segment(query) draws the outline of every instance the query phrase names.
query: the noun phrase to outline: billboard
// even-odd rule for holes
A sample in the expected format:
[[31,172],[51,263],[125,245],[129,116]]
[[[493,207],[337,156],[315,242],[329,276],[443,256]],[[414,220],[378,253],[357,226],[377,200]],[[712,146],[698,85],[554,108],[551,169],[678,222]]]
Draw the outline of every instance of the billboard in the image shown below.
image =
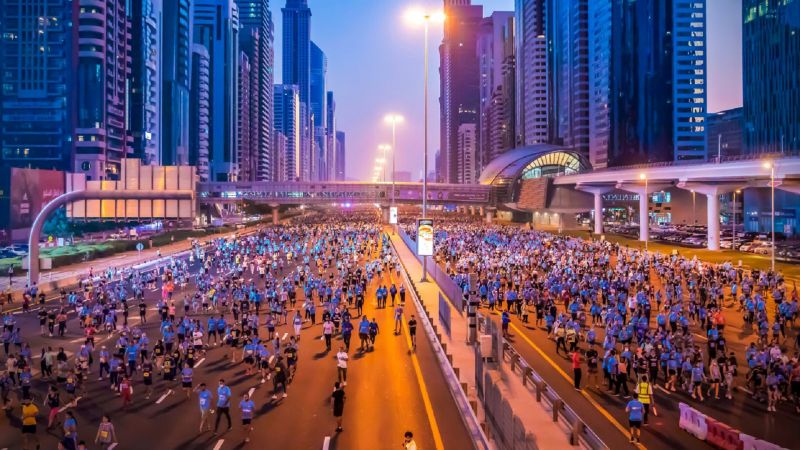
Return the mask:
[[397,224],[398,222],[398,208],[393,206],[389,208],[389,224]]
[[417,219],[417,256],[432,256],[434,247],[434,238],[433,219]]
[[48,203],[65,192],[65,180],[63,172],[59,171],[21,168],[11,168],[10,197],[10,229],[16,229],[29,228],[44,205]]

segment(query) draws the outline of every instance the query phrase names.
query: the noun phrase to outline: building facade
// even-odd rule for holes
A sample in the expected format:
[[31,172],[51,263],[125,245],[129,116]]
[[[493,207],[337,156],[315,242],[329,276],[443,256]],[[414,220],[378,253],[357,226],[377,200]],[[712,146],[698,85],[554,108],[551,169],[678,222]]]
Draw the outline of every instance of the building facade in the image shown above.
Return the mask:
[[273,181],[287,181],[286,177],[287,151],[287,137],[281,132],[277,130],[274,130],[273,151],[273,161],[275,161],[274,170],[276,171],[273,177]]
[[[161,96],[162,100],[160,115],[161,125],[160,163],[166,165],[188,164],[190,148],[190,94],[191,84],[193,29],[193,0],[161,0],[163,12],[162,19],[162,43],[160,57]],[[206,9],[212,7],[207,5]]]
[[197,0],[194,6],[193,38],[195,42],[204,46],[209,52],[209,156],[211,181],[236,181],[238,176],[237,148],[238,82],[238,62],[239,22],[238,9],[233,0]]
[[464,123],[459,126],[457,137],[458,160],[459,164],[458,171],[459,177],[456,182],[463,184],[476,184],[479,174],[477,161],[478,145],[478,138],[477,125],[473,123]]
[[444,35],[440,48],[440,142],[442,154],[443,170],[441,174],[446,182],[455,182],[462,177],[459,173],[460,163],[458,159],[458,130],[461,124],[466,123],[476,124],[478,120],[478,111],[480,107],[479,68],[476,48],[478,31],[483,17],[483,7],[479,5],[472,5],[470,0],[445,0],[444,11],[447,18],[444,24]]
[[75,70],[78,64],[77,23],[79,4],[78,0],[4,0],[0,5],[0,87],[0,165],[46,169],[71,170],[73,161],[73,130],[76,119]]
[[197,174],[200,181],[205,182],[210,180],[209,153],[210,115],[210,89],[209,85],[210,75],[210,64],[208,50],[200,44],[192,44],[192,53],[191,60],[192,64],[191,75],[190,110],[190,130],[189,164],[197,167]]
[[253,150],[254,167],[250,178],[257,181],[272,180],[274,170],[272,157],[273,153],[273,125],[274,45],[274,27],[268,0],[237,0],[242,29],[240,33],[240,46],[247,54],[251,67],[251,123],[254,130],[254,141]]
[[251,112],[251,101],[253,93],[251,89],[251,81],[255,76],[246,53],[240,52],[238,67],[239,72],[238,83],[237,149],[238,175],[237,180],[242,181],[254,181],[257,167],[257,155],[254,151],[258,143],[258,136],[257,129],[253,124]]
[[294,85],[279,84],[274,86],[274,115],[275,121],[274,125],[276,132],[281,134],[285,141],[285,145],[275,147],[275,151],[282,151],[283,153],[275,156],[283,161],[279,164],[284,170],[276,175],[276,179],[280,181],[299,181],[301,177],[301,136],[302,132],[300,103],[298,86]]
[[335,131],[336,137],[336,181],[346,181],[346,164],[345,160],[346,156],[346,135],[344,131]]
[[336,105],[333,91],[327,91],[326,96],[326,105],[327,109],[325,131],[326,147],[327,153],[326,151],[327,162],[326,160],[327,173],[326,180],[337,180],[336,172],[337,162],[336,137],[336,120],[335,116],[336,112]]
[[283,19],[282,42],[282,84],[297,84],[300,94],[300,101],[309,104],[311,96],[311,46],[310,31],[311,11],[306,0],[286,0],[285,6],[282,10]]
[[130,131],[133,139],[132,150],[133,157],[140,159],[146,164],[161,164],[161,131],[161,77],[159,72],[162,42],[162,0],[131,0],[131,27],[132,70],[129,84],[129,99]]
[[310,105],[313,116],[314,128],[314,153],[312,157],[313,170],[312,177],[313,180],[327,180],[327,135],[326,131],[327,121],[327,89],[326,85],[327,69],[327,56],[312,40],[311,45],[311,73],[310,77],[311,89]]
[[108,0],[101,2],[90,0],[81,0],[78,21],[77,119],[75,131],[74,171],[85,174],[88,180],[118,179],[121,171],[121,162],[131,151],[132,138],[128,131],[128,85],[131,74],[131,57],[130,53],[131,29],[124,0]]
[[709,153],[709,159],[713,159],[718,156],[724,157],[739,155],[743,153],[743,132],[744,128],[743,115],[743,108],[740,107],[709,114],[706,121],[707,131],[707,146]]
[[549,94],[551,90],[549,82],[546,30],[546,10],[547,0],[515,0],[516,48],[516,140],[518,145],[528,145],[550,142],[550,106]]
[[800,73],[797,69],[800,65],[800,1],[770,1],[742,0],[743,86],[744,151],[748,153],[777,152],[800,152]]

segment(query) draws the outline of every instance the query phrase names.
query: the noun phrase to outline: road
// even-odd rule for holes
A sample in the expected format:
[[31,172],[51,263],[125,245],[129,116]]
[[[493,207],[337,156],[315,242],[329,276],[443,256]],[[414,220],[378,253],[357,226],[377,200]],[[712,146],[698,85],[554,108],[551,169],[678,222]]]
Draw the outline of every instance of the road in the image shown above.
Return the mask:
[[[451,448],[466,449],[472,446],[449,391],[443,388],[444,380],[430,345],[421,332],[416,352],[412,352],[407,331],[399,335],[391,334],[394,327],[391,308],[377,309],[375,295],[378,279],[369,284],[364,313],[377,319],[381,328],[374,351],[361,353],[351,349],[343,432],[336,434],[329,400],[336,374],[335,352],[340,338],[336,338],[332,352],[326,352],[319,325],[304,324],[301,333],[298,370],[285,399],[271,400],[272,382],[261,383],[257,377],[245,375],[244,365],[231,363],[227,348],[213,347],[198,361],[195,370],[194,385],[204,382],[213,390],[219,378],[224,378],[236,397],[251,391],[257,408],[250,443],[245,445],[236,407],[232,408],[234,428],[217,436],[207,432],[198,434],[199,414],[196,394],[188,400],[177,384],[156,378],[155,391],[151,398],[145,398],[140,375],[135,376],[133,402],[128,410],[121,410],[122,400],[103,382],[97,381],[96,362],[87,387],[87,395],[79,401],[75,411],[80,439],[92,442],[102,414],[110,414],[119,437],[119,449],[135,448],[210,449],[269,448],[320,449],[328,438],[330,449],[378,448],[398,448],[405,431],[412,430],[420,448]],[[79,350],[82,333],[75,320],[69,320],[67,336],[61,338],[40,336],[36,313],[21,314],[17,312],[15,316],[36,356],[44,345],[64,347],[70,355]],[[21,448],[18,401],[14,401],[14,407],[0,421],[0,448]],[[158,335],[158,320],[155,306],[160,288],[147,293],[147,323],[139,325],[152,339]],[[39,434],[43,448],[55,448],[58,432],[45,432],[47,409],[40,404]],[[34,391],[42,397],[47,386],[34,370]],[[117,336],[99,334],[98,345],[113,344]],[[281,335],[292,334],[287,325],[277,327]],[[418,314],[409,301],[405,314]],[[135,308],[131,308],[131,323],[138,321]],[[303,291],[299,288],[297,306],[302,305]],[[207,317],[201,314],[199,318],[204,323]],[[263,328],[260,333],[263,338],[267,332]],[[32,366],[38,369],[38,358]],[[196,262],[190,270],[199,268]]]

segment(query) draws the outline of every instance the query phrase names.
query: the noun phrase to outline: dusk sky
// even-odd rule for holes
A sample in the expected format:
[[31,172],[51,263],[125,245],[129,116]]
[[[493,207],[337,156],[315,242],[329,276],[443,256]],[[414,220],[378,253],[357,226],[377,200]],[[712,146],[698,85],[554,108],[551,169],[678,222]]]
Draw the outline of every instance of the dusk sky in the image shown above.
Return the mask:
[[[382,120],[386,113],[395,112],[404,116],[407,121],[398,128],[397,170],[411,170],[414,180],[421,176],[423,139],[423,29],[408,25],[403,18],[405,11],[412,7],[441,8],[442,0],[308,0],[312,12],[311,37],[328,56],[328,90],[334,90],[337,106],[337,128],[347,133],[347,178],[366,180],[371,178],[378,145],[391,142],[391,129]],[[708,15],[709,111],[713,112],[738,106],[742,103],[741,80],[741,0],[708,0]],[[433,157],[439,146],[439,109],[438,46],[442,38],[441,27],[434,27],[430,35],[430,79],[429,168],[433,171]],[[271,0],[275,28],[275,82],[279,84],[281,77],[282,17],[281,12],[286,0]],[[496,10],[513,10],[514,0],[472,0],[477,4],[483,4],[485,16]]]

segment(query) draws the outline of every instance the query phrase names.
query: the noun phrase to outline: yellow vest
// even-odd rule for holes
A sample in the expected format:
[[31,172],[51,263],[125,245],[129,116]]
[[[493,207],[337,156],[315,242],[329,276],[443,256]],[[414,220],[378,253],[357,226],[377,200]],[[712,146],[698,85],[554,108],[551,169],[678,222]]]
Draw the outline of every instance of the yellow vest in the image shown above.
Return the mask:
[[650,384],[646,382],[640,382],[637,387],[638,400],[643,404],[649,404],[651,399],[650,390]]
[[37,407],[34,404],[22,405],[22,425],[36,425],[36,416],[39,411]]

